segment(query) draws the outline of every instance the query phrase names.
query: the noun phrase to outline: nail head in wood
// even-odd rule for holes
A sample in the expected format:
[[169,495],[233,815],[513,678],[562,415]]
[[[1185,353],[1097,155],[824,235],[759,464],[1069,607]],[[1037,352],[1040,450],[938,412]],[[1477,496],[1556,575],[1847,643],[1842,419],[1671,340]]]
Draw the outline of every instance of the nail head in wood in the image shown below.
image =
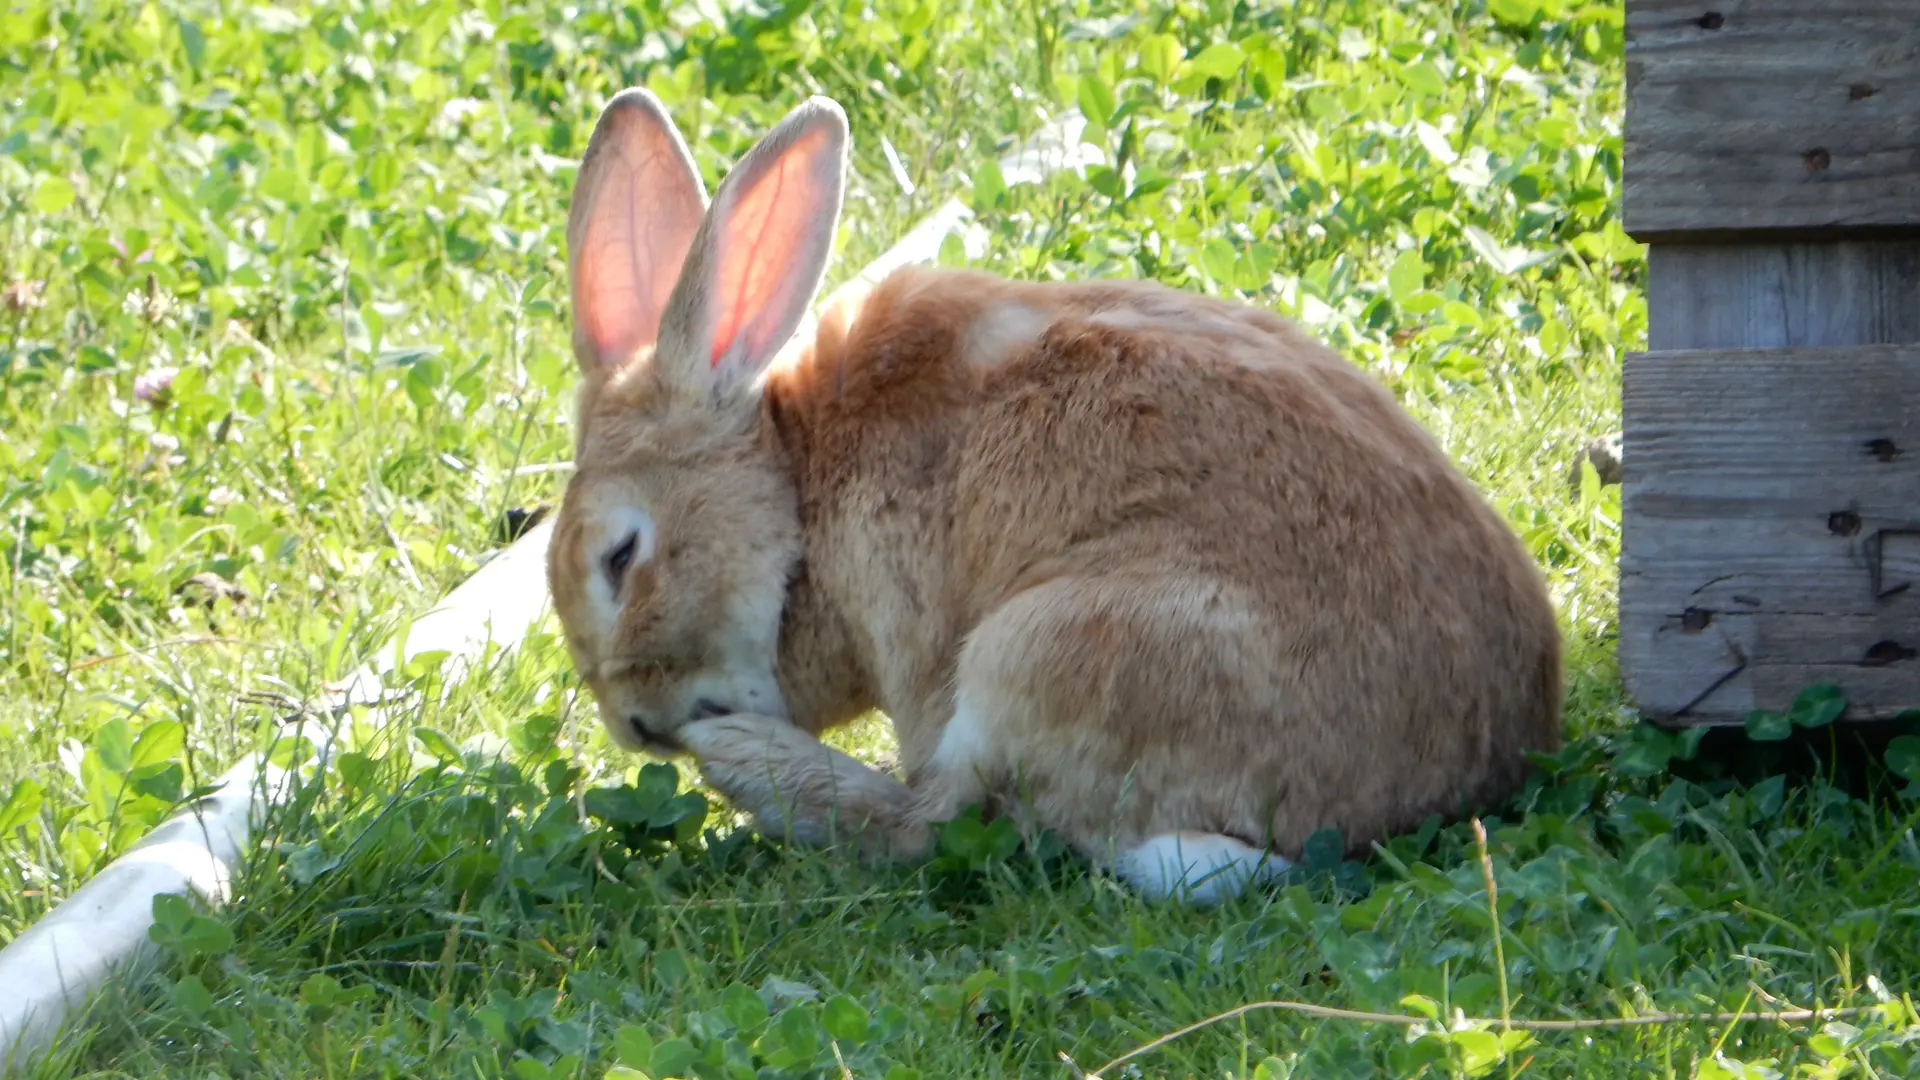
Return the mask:
[[1706,11],[1696,0],[1626,0],[1622,225],[1641,243],[1753,242],[1763,233],[1772,241],[1920,237],[1920,161],[1915,160],[1920,117],[1913,107],[1920,85],[1920,11],[1913,0],[1747,0]]
[[1905,646],[1894,640],[1883,640],[1869,647],[1861,662],[1862,666],[1876,667],[1885,666],[1913,659],[1920,654],[1920,650]]

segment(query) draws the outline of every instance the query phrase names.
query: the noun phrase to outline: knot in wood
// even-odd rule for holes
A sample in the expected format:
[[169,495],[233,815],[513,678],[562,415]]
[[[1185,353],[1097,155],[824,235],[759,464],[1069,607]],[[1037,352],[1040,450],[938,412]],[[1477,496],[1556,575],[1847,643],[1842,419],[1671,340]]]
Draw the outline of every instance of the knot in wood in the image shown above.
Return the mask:
[[1862,525],[1862,520],[1858,514],[1849,510],[1830,513],[1828,520],[1828,528],[1831,533],[1837,536],[1853,536],[1860,532]]
[[1725,25],[1725,16],[1719,11],[1707,11],[1693,21],[1704,30],[1719,30]]
[[1905,646],[1896,641],[1884,640],[1874,644],[1868,648],[1861,662],[1861,666],[1876,667],[1886,666],[1915,658],[1920,652],[1913,648]]
[[1809,173],[1823,171],[1830,167],[1832,160],[1831,152],[1822,146],[1805,151],[1802,156],[1805,167]]

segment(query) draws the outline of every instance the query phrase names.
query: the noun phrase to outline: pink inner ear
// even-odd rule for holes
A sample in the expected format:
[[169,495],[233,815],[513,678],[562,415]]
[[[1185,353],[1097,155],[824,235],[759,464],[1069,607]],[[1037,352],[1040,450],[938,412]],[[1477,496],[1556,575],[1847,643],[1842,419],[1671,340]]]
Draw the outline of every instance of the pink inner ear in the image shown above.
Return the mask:
[[705,212],[704,192],[668,120],[643,102],[620,100],[602,117],[577,182],[569,223],[577,349],[583,346],[602,367],[620,364],[657,339],[662,313]]
[[600,195],[601,207],[585,241],[589,246],[576,271],[581,300],[579,315],[604,359],[623,358],[656,335],[659,301],[648,293],[659,291],[641,279],[639,263],[645,253],[632,207],[634,185],[628,173],[610,177]]
[[775,310],[782,308],[781,293],[796,287],[793,276],[807,233],[818,224],[809,219],[829,200],[818,165],[830,147],[830,132],[818,130],[800,136],[751,188],[741,193],[731,208],[714,277],[713,310],[717,311],[709,363],[717,367],[725,354],[737,345],[744,345],[750,354],[760,355],[771,342],[764,340],[781,321]]

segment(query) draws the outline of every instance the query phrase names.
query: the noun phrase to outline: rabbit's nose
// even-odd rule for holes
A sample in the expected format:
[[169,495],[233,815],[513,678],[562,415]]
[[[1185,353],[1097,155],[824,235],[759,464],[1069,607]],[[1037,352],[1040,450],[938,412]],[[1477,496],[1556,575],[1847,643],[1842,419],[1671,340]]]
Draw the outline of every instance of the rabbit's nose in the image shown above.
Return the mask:
[[647,748],[657,753],[678,753],[682,748],[678,739],[670,733],[652,732],[638,716],[629,716],[626,720],[629,727]]

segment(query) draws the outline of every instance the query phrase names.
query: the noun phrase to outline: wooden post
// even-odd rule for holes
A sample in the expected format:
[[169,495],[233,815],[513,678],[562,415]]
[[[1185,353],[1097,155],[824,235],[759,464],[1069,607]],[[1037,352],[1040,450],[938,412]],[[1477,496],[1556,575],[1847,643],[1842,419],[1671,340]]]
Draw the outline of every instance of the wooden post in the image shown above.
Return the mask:
[[1884,717],[1920,704],[1920,468],[1920,0],[1626,0],[1625,229],[1648,246],[1649,351],[1625,359],[1620,659],[1629,694],[1652,720],[1682,724],[1739,722],[1753,708],[1784,709],[1808,683],[1838,682],[1856,718]]

